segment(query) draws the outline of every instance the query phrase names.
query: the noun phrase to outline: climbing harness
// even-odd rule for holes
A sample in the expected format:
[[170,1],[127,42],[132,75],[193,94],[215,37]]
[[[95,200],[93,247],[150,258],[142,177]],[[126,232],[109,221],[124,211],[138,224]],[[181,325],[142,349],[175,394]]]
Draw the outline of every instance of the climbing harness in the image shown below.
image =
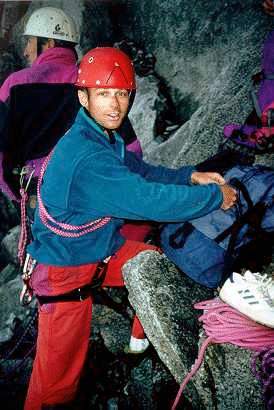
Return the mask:
[[63,294],[55,295],[41,296],[43,295],[35,295],[40,305],[51,303],[67,302],[78,301],[83,301],[87,298],[92,296],[94,291],[101,286],[105,278],[107,270],[108,262],[110,258],[108,258],[104,261],[101,261],[97,266],[93,277],[91,283],[75,289],[69,292]]
[[214,299],[201,302],[195,304],[193,308],[204,310],[204,314],[199,317],[199,321],[203,323],[203,327],[207,337],[204,341],[201,347],[197,358],[192,368],[183,381],[180,387],[174,402],[171,410],[175,410],[179,402],[182,393],[190,379],[196,374],[202,363],[206,349],[210,344],[230,343],[257,352],[267,349],[273,348],[274,342],[274,334],[273,330],[257,323],[251,320],[221,301],[218,297]]

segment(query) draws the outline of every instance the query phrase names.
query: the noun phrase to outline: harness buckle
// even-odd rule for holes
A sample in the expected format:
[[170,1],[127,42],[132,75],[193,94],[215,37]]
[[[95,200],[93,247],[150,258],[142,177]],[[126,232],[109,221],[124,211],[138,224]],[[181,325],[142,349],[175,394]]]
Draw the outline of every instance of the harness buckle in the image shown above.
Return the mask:
[[37,263],[37,261],[36,260],[31,258],[30,254],[27,254],[25,260],[23,268],[23,272],[21,276],[22,277],[23,285],[20,295],[20,303],[23,307],[24,306],[28,305],[32,300],[33,295],[33,291],[30,285],[30,280],[34,269]]
[[19,299],[20,299],[20,303],[22,306],[26,306],[29,305],[32,300],[33,294],[32,289],[30,289],[26,283],[24,283],[21,291]]
[[[20,172],[20,188],[27,192],[28,188],[34,173],[34,169],[32,169],[28,166],[23,166]],[[25,186],[24,187],[25,177],[28,176]]]
[[81,288],[76,289],[78,290],[79,294],[79,301],[82,301],[80,302],[84,301]]

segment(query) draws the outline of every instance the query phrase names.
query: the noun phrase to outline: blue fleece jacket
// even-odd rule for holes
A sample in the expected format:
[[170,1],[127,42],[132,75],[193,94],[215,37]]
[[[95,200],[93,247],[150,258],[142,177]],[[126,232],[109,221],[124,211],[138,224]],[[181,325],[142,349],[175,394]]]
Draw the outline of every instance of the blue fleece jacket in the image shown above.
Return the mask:
[[32,229],[34,240],[28,247],[28,252],[41,263],[52,265],[67,266],[97,262],[116,252],[125,241],[119,232],[124,219],[172,222],[184,221],[201,216],[219,207],[222,201],[222,193],[216,184],[189,186],[193,167],[183,167],[177,170],[147,164],[125,149],[121,137],[115,132],[115,143],[111,144],[109,138],[81,108],[72,127],[57,144],[46,171],[41,191],[43,203],[51,216],[61,222],[77,225],[84,224],[93,220],[107,216],[111,216],[111,221],[100,229],[78,238],[69,238],[56,235],[41,222],[38,210],[36,210],[35,220]]

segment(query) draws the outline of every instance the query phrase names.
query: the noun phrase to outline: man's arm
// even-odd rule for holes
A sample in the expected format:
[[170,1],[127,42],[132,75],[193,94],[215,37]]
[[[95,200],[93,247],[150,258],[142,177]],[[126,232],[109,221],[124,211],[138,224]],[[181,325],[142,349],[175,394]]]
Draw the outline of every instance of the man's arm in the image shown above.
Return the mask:
[[0,99],[1,101],[6,102],[8,99],[10,95],[10,91],[13,86],[20,84],[24,84],[29,82],[29,78],[32,78],[31,72],[31,68],[24,68],[9,75],[4,82],[0,88]]
[[0,101],[5,102],[6,102],[9,97],[10,91],[10,75],[4,82],[0,88]]
[[125,157],[125,164],[131,171],[140,175],[148,181],[155,182],[160,182],[166,184],[178,184],[183,185],[191,183],[191,176],[195,169],[193,166],[185,166],[178,169],[173,169],[161,166],[155,166],[147,163],[138,157],[134,153],[126,152]]
[[82,162],[74,177],[76,185],[81,181],[81,196],[79,190],[71,191],[70,202],[70,208],[84,210],[100,216],[110,216],[120,218],[138,220],[149,220],[171,222],[183,221],[204,215],[220,207],[223,202],[223,196],[219,186],[215,184],[190,186],[186,185],[167,184],[149,181],[138,173],[132,172],[121,161],[117,161],[117,157],[110,154],[102,155],[98,154],[87,156]]

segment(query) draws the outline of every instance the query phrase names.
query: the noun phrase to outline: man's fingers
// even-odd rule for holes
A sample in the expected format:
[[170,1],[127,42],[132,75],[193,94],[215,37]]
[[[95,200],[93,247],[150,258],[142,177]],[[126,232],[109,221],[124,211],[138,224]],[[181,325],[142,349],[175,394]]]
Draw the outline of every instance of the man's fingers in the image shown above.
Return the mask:
[[221,185],[220,188],[222,192],[223,196],[223,202],[221,206],[222,210],[226,210],[232,207],[236,203],[237,199],[237,191],[232,187],[226,184],[225,185]]
[[211,179],[215,182],[220,185],[224,185],[226,182],[224,178],[218,173],[211,173]]

